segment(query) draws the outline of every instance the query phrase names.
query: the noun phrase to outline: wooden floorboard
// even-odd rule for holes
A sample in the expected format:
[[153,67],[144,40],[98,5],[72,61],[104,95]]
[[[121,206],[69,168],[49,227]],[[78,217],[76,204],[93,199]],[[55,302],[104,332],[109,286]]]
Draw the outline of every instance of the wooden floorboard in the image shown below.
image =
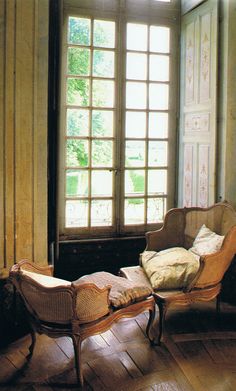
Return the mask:
[[[134,319],[123,320],[117,323],[109,330],[103,334],[94,336],[84,341],[82,345],[82,358],[85,383],[83,390],[90,391],[214,391],[236,391],[236,308],[227,304],[223,303],[221,317],[217,317],[215,311],[215,304],[210,302],[185,308],[174,308],[167,314],[166,329],[164,340],[160,346],[150,346],[149,342],[145,335],[147,320],[147,314],[142,314]],[[28,362],[27,357],[30,337],[26,336],[0,351],[0,391],[64,391],[81,390],[76,381],[76,373],[74,367],[74,354],[72,340],[68,337],[53,339],[38,334],[34,354]]]

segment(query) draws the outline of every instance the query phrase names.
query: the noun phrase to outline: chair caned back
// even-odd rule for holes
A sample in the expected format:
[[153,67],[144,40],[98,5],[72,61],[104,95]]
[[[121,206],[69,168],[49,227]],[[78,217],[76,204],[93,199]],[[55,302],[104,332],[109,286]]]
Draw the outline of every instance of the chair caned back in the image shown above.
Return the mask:
[[35,319],[40,321],[65,324],[70,323],[73,317],[73,290],[69,287],[58,286],[56,287],[46,287],[40,284],[28,276],[22,273],[18,265],[14,265],[10,273],[10,278],[23,300],[29,312]]
[[184,247],[188,249],[191,247],[196,236],[202,225],[204,224],[210,229],[220,235],[225,235],[229,231],[232,226],[236,225],[236,213],[232,206],[223,203],[219,203],[207,208],[187,208],[183,209],[185,212],[185,218],[184,241]]

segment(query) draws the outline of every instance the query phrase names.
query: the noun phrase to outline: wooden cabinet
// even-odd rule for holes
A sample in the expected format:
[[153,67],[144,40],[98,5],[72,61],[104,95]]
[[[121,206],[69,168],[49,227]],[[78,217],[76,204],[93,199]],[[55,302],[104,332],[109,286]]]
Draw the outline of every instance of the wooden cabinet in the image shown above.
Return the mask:
[[61,242],[59,245],[59,259],[55,265],[55,275],[62,278],[70,280],[74,280],[83,275],[99,271],[107,271],[116,274],[122,266],[138,265],[139,259],[139,254],[145,249],[146,242],[144,237],[136,237],[134,238],[120,238],[108,239],[75,241]]

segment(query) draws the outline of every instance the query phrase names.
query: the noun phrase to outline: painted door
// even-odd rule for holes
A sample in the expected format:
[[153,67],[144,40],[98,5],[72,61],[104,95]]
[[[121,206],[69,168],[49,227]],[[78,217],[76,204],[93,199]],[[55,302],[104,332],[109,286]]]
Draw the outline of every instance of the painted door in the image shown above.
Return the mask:
[[217,123],[216,119],[217,83],[217,48],[218,16],[217,2],[209,0],[192,11],[182,17],[181,38],[181,53],[180,112],[179,179],[178,202],[179,206],[194,206],[207,207],[215,202],[216,170],[216,130]]

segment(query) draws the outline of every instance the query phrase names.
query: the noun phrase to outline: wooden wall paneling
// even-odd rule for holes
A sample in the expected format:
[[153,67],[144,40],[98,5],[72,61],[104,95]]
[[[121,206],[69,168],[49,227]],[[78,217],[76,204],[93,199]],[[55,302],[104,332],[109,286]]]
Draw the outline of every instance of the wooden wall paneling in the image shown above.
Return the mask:
[[218,119],[219,135],[218,160],[218,167],[217,171],[218,177],[218,187],[217,200],[226,200],[236,207],[236,166],[233,162],[235,161],[236,141],[236,114],[236,75],[235,71],[236,57],[236,47],[235,43],[236,31],[236,9],[234,1],[222,1],[220,4],[221,19],[220,28],[220,38],[219,43],[220,47],[219,66],[220,73],[219,82],[219,96],[218,111],[219,115]]
[[34,94],[33,86],[34,80],[33,76],[34,64],[34,42],[32,33],[34,30],[34,9],[35,3],[31,0],[25,0],[23,1],[17,1],[16,6],[16,96],[16,148],[15,152],[16,166],[16,257],[17,262],[23,257],[32,260],[33,222],[33,177],[34,173],[33,168],[33,141],[34,143],[33,125],[34,103],[33,104]]
[[49,0],[2,0],[0,4],[0,278],[4,278],[3,267],[9,269],[13,263],[22,258],[27,258],[39,263],[47,263],[47,101],[48,87],[47,83],[48,65],[48,12]]
[[15,110],[15,40],[15,1],[6,1],[6,36],[5,57],[7,66],[5,68],[5,115],[5,192],[5,226],[6,246],[5,255],[7,264],[9,267],[14,264],[15,254],[15,158],[14,154],[15,148],[15,122],[14,118]]
[[47,86],[48,80],[46,76],[48,72],[48,9],[49,5],[48,0],[35,0],[35,24],[34,47],[34,138],[33,153],[34,175],[34,203],[33,208],[34,212],[33,233],[33,259],[38,263],[42,264],[47,262],[47,174],[47,91]]
[[1,275],[1,269],[5,266],[4,253],[4,240],[5,236],[4,223],[4,212],[5,208],[4,203],[4,107],[5,109],[4,100],[4,88],[5,84],[4,79],[5,59],[4,61],[5,41],[4,39],[5,35],[5,2],[1,0],[0,5],[0,277]]

